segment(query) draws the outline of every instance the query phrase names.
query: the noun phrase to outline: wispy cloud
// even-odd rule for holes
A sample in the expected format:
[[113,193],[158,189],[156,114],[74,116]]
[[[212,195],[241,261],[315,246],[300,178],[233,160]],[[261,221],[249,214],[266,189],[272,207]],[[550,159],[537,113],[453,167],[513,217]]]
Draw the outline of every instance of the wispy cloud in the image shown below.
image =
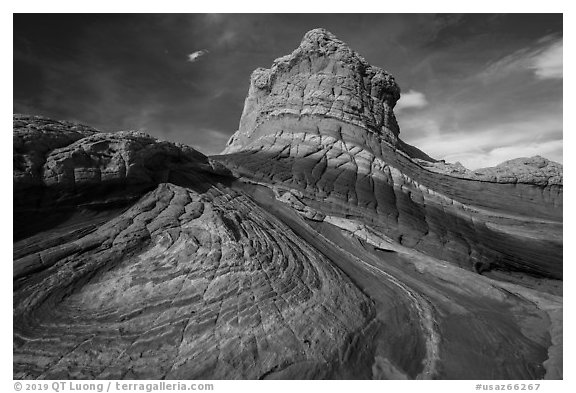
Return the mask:
[[197,131],[200,131],[194,134],[198,135],[193,140],[187,141],[188,144],[202,152],[203,154],[208,155],[219,154],[224,148],[230,136],[229,134],[220,130],[203,128]]
[[238,34],[234,31],[231,29],[227,29],[229,30],[224,30],[216,40],[216,44],[220,46],[232,45],[236,42]]
[[514,72],[523,71],[529,71],[533,72],[534,76],[539,79],[563,79],[563,39],[551,36],[547,36],[537,41],[533,46],[523,48],[492,63],[488,67],[481,76],[491,78],[503,78]]
[[209,51],[205,49],[201,50],[199,50],[192,53],[188,54],[188,61],[193,63],[194,62],[196,61],[202,56],[209,53]]
[[423,93],[414,90],[410,90],[406,93],[402,93],[401,97],[396,106],[394,111],[398,112],[410,108],[422,108],[428,105],[428,101]]
[[[424,137],[409,141],[435,158],[447,160],[449,162],[460,162],[469,169],[476,169],[482,167],[493,166],[510,159],[518,157],[540,155],[561,163],[563,159],[562,144],[562,124],[561,119],[545,116],[529,118],[524,121],[515,121],[498,124],[479,124],[472,129],[445,133],[440,136],[432,137],[429,133]],[[430,119],[424,125],[434,134],[439,126],[434,120]]]
[[557,78],[561,79],[563,76],[563,40],[561,39],[551,43],[551,44],[540,53],[534,56],[531,66],[537,76],[541,79],[553,79]]
[[240,38],[241,34],[250,31],[253,26],[250,15],[248,15],[244,18],[238,18],[229,14],[217,14],[205,14],[203,17],[205,31],[210,33],[211,37],[210,44],[211,47],[216,49],[220,47],[225,47],[235,45]]
[[209,24],[217,24],[215,25],[222,23],[224,19],[225,21],[226,14],[214,13],[209,13],[203,15],[205,21]]
[[473,170],[478,168],[491,167],[513,158],[524,157],[531,157],[539,155],[560,163],[563,161],[562,140],[555,140],[542,143],[536,143],[495,148],[487,153],[481,154],[466,151],[448,155],[444,158],[449,162],[460,162],[466,167]]

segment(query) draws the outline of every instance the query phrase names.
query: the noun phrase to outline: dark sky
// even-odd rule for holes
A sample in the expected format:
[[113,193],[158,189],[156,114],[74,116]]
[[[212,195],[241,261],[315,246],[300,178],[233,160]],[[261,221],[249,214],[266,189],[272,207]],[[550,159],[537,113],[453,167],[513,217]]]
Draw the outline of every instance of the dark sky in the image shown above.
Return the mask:
[[189,144],[208,154],[221,152],[228,138],[237,128],[252,71],[258,67],[269,67],[274,59],[289,53],[296,48],[305,32],[315,27],[324,27],[346,42],[372,64],[386,69],[396,77],[403,93],[396,110],[402,138],[437,158],[458,161],[471,168],[493,165],[510,158],[539,154],[562,163],[562,14],[491,15],[373,14],[142,14],[134,15],[14,14],[14,112],[46,115],[53,118],[80,121],[103,130],[140,129],[159,138]]

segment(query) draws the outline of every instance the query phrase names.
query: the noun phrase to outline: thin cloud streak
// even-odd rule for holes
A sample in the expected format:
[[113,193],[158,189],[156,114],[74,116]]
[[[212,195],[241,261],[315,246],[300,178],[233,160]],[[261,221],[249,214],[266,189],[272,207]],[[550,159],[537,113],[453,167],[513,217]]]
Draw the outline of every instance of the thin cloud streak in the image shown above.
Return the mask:
[[[429,134],[424,137],[409,141],[437,159],[443,159],[449,162],[460,162],[469,169],[476,169],[481,167],[494,166],[509,159],[525,156],[540,155],[552,160],[562,163],[563,159],[562,146],[562,124],[561,120],[544,116],[521,121],[498,124],[487,124],[476,125],[477,128],[459,132],[445,133],[434,137]],[[427,125],[429,129],[436,130],[441,127],[433,120],[429,119]]]
[[221,153],[230,137],[229,135],[221,131],[212,129],[202,129],[197,133],[202,135],[202,138],[198,138],[194,141],[188,144],[191,146],[202,152],[203,154],[208,155],[220,154]]
[[420,92],[414,90],[410,90],[406,93],[402,93],[400,100],[396,103],[395,111],[398,112],[408,109],[413,108],[422,108],[427,106],[428,102],[424,94]]
[[209,53],[209,51],[205,49],[197,51],[196,51],[192,53],[188,54],[188,58],[187,60],[192,63],[195,62],[201,57]]
[[532,68],[534,69],[536,76],[542,79],[563,79],[563,40],[561,39],[552,43],[552,44],[533,59]]
[[527,157],[532,157],[538,155],[548,158],[553,157],[552,161],[562,163],[563,157],[562,144],[562,140],[548,141],[550,142],[523,145],[519,144],[511,146],[497,148],[487,153],[479,154],[472,152],[465,152],[445,155],[444,159],[448,162],[460,162],[466,167],[473,170],[488,167],[492,167],[512,158]]
[[539,40],[532,46],[523,48],[492,63],[480,76],[484,78],[504,78],[514,73],[531,71],[537,79],[563,79],[563,39],[546,36]]

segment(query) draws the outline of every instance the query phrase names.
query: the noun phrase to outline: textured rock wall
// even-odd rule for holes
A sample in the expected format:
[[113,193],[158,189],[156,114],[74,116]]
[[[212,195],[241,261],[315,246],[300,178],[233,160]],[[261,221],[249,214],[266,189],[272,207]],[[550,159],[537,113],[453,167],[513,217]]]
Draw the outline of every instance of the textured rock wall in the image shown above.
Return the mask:
[[69,214],[70,209],[75,210],[78,205],[103,205],[131,203],[161,182],[185,182],[190,175],[203,172],[218,176],[230,176],[229,171],[188,146],[161,141],[140,132],[128,131],[113,133],[101,133],[87,127],[67,122],[61,122],[35,117],[14,115],[14,209],[18,219],[14,222],[16,238],[32,234],[36,229],[28,222],[51,225],[63,214]]
[[[496,267],[559,278],[562,273],[562,166],[539,157],[513,160],[496,167],[470,171],[460,166],[438,162],[399,139],[399,129],[392,110],[401,92],[392,76],[378,68],[368,65],[364,59],[326,30],[317,29],[308,32],[294,52],[275,61],[270,69],[259,69],[254,72],[239,129],[232,137],[220,160],[234,170],[239,176],[275,187],[281,186],[304,194],[307,199],[300,211],[312,208],[322,214],[347,216],[352,214],[379,225],[387,236],[403,244],[479,272]],[[307,212],[312,218],[316,213]]]
[[[533,185],[491,183],[463,180],[434,173],[422,173],[420,168],[409,159],[390,150],[381,150],[380,158],[356,144],[347,143],[333,137],[306,133],[279,133],[265,136],[249,146],[247,151],[219,157],[239,175],[265,183],[295,189],[305,196],[304,205],[308,205],[321,213],[347,217],[356,216],[379,227],[389,237],[402,244],[425,252],[471,270],[482,271],[493,268],[500,268],[525,271],[539,275],[562,277],[561,207],[563,198],[552,189]],[[520,218],[535,216],[534,220]]]
[[284,192],[279,184],[273,191],[264,185],[237,183],[257,201],[284,221],[300,236],[316,248],[321,250],[375,301],[377,320],[381,323],[372,346],[375,350],[371,378],[397,379],[412,378],[479,379],[525,379],[556,378],[561,358],[557,351],[561,336],[557,329],[562,325],[558,313],[562,306],[562,298],[542,292],[544,279],[535,279],[531,284],[528,276],[521,276],[520,285],[513,285],[462,269],[411,248],[403,246],[384,235],[367,220],[359,216],[339,217],[326,215],[322,221],[294,217],[292,204],[304,218],[309,211],[294,201],[286,204],[281,195],[290,192],[290,199],[303,197],[295,190]]
[[349,350],[357,344],[374,313],[371,302],[320,254],[244,195],[214,186],[203,194],[176,185],[162,184],[124,213],[81,238],[22,256],[13,263],[17,278],[14,283],[14,378],[66,379],[121,378],[164,379],[263,378],[282,371],[286,377],[330,377],[341,368],[358,369],[363,359],[354,358],[353,364],[347,364],[356,353]]
[[444,162],[436,162],[432,163],[419,160],[415,160],[427,169],[431,171],[446,174],[460,178],[488,182],[537,185],[542,187],[563,186],[563,166],[540,156],[533,157],[524,157],[506,161],[494,167],[483,168],[472,171],[464,167],[460,164],[448,164]]
[[330,33],[322,29],[314,29],[305,35],[299,47],[289,55],[276,59],[270,69],[258,68],[251,76],[249,91],[240,123],[239,131],[231,138],[225,152],[229,153],[240,149],[252,139],[268,131],[259,127],[278,117],[299,126],[298,120],[303,117],[311,116],[337,120],[343,123],[360,127],[366,132],[374,133],[396,144],[399,129],[392,110],[398,99],[400,91],[393,77],[382,69],[370,66],[363,58]]
[[78,124],[62,121],[56,121],[42,117],[14,114],[13,119],[13,175],[15,191],[30,186],[42,184],[42,167],[49,152],[55,149],[66,146],[84,137],[92,135],[98,132],[96,129]]

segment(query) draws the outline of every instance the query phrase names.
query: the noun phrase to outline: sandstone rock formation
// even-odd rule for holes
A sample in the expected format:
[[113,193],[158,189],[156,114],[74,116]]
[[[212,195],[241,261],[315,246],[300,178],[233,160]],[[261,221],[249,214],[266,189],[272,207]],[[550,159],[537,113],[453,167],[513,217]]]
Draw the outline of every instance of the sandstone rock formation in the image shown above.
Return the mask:
[[[73,379],[260,378],[274,372],[330,377],[351,362],[360,362],[357,349],[374,311],[370,300],[319,253],[242,194],[217,185],[202,193],[183,187],[163,183],[125,212],[77,240],[38,251],[15,261],[15,270],[22,279],[15,280],[14,313],[15,334],[14,353],[16,378]],[[23,270],[31,259],[39,260],[42,265],[34,276]]]
[[456,173],[441,168],[450,166],[437,162],[399,140],[399,129],[392,110],[399,96],[399,89],[393,77],[384,71],[368,65],[365,60],[326,30],[316,29],[306,34],[299,47],[290,55],[276,60],[269,70],[254,71],[239,130],[233,136],[220,159],[239,175],[265,183],[280,184],[299,190],[313,207],[323,200],[322,212],[328,209],[341,215],[357,215],[377,226],[382,233],[402,244],[477,271],[492,269],[522,270],[533,274],[561,278],[562,245],[558,235],[546,249],[538,239],[528,244],[518,236],[516,228],[530,226],[516,215],[533,215],[539,220],[533,229],[558,233],[557,221],[562,216],[562,166],[540,158],[513,160],[495,168],[472,172],[464,170]]
[[[53,223],[53,214],[60,215],[79,205],[121,205],[132,202],[160,183],[185,181],[196,173],[206,172],[218,176],[229,176],[229,171],[220,164],[211,160],[188,146],[161,141],[139,132],[125,131],[114,133],[102,133],[84,126],[15,114],[14,119],[14,212],[26,221]],[[15,223],[16,238],[33,231],[35,227],[20,220]]]
[[[369,369],[360,369],[371,361],[367,344],[374,312],[371,301],[327,259],[242,193],[226,187],[228,170],[190,148],[156,140],[136,132],[94,133],[51,151],[35,151],[33,143],[26,153],[46,158],[38,177],[39,191],[55,187],[68,198],[45,201],[52,210],[70,202],[81,187],[86,187],[90,200],[103,201],[98,207],[77,203],[52,226],[40,231],[29,223],[22,224],[30,233],[14,245],[14,378],[71,379],[110,378],[262,378],[270,374],[327,377],[342,375],[370,377]],[[128,208],[110,202],[108,185],[143,194],[142,183],[154,189]],[[33,129],[38,119],[18,117],[19,137],[33,139],[19,128]],[[15,208],[15,217],[20,220],[22,212]]]
[[546,187],[547,186],[563,186],[563,166],[557,163],[540,156],[533,157],[524,157],[506,161],[494,167],[483,168],[472,171],[467,169],[459,163],[453,164],[442,162],[435,162],[431,163],[423,160],[416,160],[417,162],[431,171],[448,174],[452,176],[467,179],[498,183],[514,183],[529,184]]
[[289,55],[276,59],[270,69],[258,68],[251,76],[250,87],[240,122],[240,128],[230,139],[224,153],[231,153],[242,150],[259,137],[278,131],[320,133],[364,144],[377,144],[382,139],[414,156],[434,161],[421,151],[398,140],[399,128],[392,109],[400,97],[400,90],[393,77],[384,70],[369,65],[366,60],[325,29],[315,29],[306,33],[299,47]]
[[101,133],[88,127],[25,116],[14,116],[14,378],[67,379],[373,378],[378,379],[562,379],[562,166],[539,157],[513,160],[496,167],[472,171],[436,160],[402,141],[393,110],[401,92],[392,75],[372,65],[324,29],[308,31],[296,51],[253,73],[240,125],[221,155],[209,158],[186,146],[164,142],[137,132]]
[[[253,73],[239,129],[218,159],[246,183],[273,190],[276,201],[299,213],[317,231],[325,231],[326,244],[319,248],[347,250],[370,265],[367,269],[377,276],[383,271],[402,281],[431,301],[435,320],[444,334],[438,345],[440,369],[432,373],[436,377],[506,377],[525,375],[528,369],[503,372],[514,359],[502,360],[501,371],[479,371],[473,360],[462,358],[458,361],[467,371],[451,369],[457,364],[449,360],[449,342],[453,340],[471,353],[477,352],[469,343],[450,337],[454,313],[472,318],[474,322],[463,328],[478,338],[485,335],[477,330],[483,324],[475,318],[472,303],[506,304],[500,294],[509,292],[508,284],[519,285],[513,292],[536,289],[538,298],[550,296],[539,291],[561,294],[562,264],[562,166],[539,157],[513,160],[492,168],[470,171],[463,167],[437,161],[402,141],[393,111],[400,90],[391,75],[373,66],[324,29],[316,29],[306,34],[300,46],[290,55],[276,60],[269,70],[260,69]],[[497,358],[499,342],[495,337],[482,337],[480,345]],[[554,350],[550,349],[547,373],[533,363],[532,375],[557,375],[550,365]],[[486,317],[493,330],[507,329],[494,315]],[[433,283],[410,269],[437,275]],[[457,296],[446,293],[447,286],[468,292]],[[557,313],[548,317],[552,327],[561,324]],[[436,343],[433,330],[423,328],[424,336]],[[365,289],[378,302],[383,294]],[[555,298],[553,309],[561,310],[561,298]],[[443,311],[448,302],[461,311]],[[350,275],[354,275],[347,264],[340,267]],[[384,374],[398,376],[386,365]],[[526,303],[525,293],[521,305],[539,313]],[[380,285],[391,278],[379,278]],[[547,334],[559,340],[550,329]],[[383,324],[386,318],[377,313]],[[261,198],[263,190],[253,196]],[[521,323],[515,329],[525,330]]]
[[14,185],[17,191],[28,186],[41,184],[41,169],[45,162],[45,157],[47,153],[53,150],[70,144],[86,136],[93,135],[99,131],[90,127],[63,121],[56,121],[38,116],[14,115],[13,122],[13,149]]

